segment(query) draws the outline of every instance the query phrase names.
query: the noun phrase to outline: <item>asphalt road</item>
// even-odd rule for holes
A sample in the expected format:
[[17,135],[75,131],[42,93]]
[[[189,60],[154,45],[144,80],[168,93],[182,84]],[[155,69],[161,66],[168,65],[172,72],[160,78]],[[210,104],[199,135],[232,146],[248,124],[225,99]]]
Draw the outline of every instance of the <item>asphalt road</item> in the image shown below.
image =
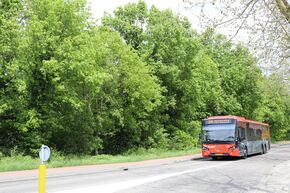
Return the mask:
[[[47,178],[47,193],[107,193],[111,192],[128,193],[166,193],[170,192],[187,193],[192,193],[196,192],[201,193],[228,193],[251,192],[259,193],[263,192],[272,193],[290,193],[290,144],[273,147],[267,154],[252,156],[245,160],[239,159],[222,159],[214,161],[210,159],[191,159],[180,161],[162,162],[139,165],[125,164],[121,166],[116,166],[109,168],[88,168],[81,170],[70,170],[70,168],[49,174]],[[6,178],[0,175],[0,193],[37,193],[37,179],[34,175],[21,176],[23,177],[11,176]]]

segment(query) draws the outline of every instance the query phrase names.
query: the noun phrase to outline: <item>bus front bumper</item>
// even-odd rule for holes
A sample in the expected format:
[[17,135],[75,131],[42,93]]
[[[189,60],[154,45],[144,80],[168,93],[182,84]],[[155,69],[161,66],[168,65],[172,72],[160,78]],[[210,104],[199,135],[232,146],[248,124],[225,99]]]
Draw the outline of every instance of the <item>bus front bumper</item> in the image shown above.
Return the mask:
[[[202,151],[202,156],[205,157],[223,157],[227,156],[236,157],[241,157],[240,150],[238,147],[230,146],[227,145],[222,148],[218,145],[216,145],[220,147],[216,148],[214,145],[210,145],[208,146],[204,145]],[[218,149],[222,149],[222,152],[221,150],[217,151]]]

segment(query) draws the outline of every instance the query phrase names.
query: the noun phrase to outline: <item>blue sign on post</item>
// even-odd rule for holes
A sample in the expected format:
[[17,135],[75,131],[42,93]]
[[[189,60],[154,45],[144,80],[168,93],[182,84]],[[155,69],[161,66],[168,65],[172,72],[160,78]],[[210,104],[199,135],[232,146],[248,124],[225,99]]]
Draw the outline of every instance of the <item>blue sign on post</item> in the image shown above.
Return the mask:
[[42,164],[50,158],[50,152],[51,154],[50,149],[48,146],[42,145],[39,151],[39,156],[42,162]]
[[50,148],[48,146],[42,145],[39,151],[39,156],[41,160],[41,165],[39,165],[39,193],[45,193],[46,191],[46,165],[43,163],[46,161],[50,158]]

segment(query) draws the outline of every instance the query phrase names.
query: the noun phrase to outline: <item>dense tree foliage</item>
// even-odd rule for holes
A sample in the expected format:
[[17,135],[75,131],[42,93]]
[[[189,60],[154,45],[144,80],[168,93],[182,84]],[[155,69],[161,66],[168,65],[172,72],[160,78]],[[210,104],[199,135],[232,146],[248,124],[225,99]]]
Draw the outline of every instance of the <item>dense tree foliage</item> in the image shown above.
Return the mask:
[[248,50],[241,45],[234,46],[232,43],[227,40],[224,36],[220,35],[215,36],[211,30],[207,30],[202,36],[202,41],[206,48],[206,52],[210,55],[212,59],[218,66],[222,82],[221,83],[223,103],[222,106],[222,114],[235,114],[254,119],[253,115],[253,111],[258,107],[259,102],[261,99],[262,91],[259,85],[259,81],[261,80],[262,76],[261,72],[257,66],[255,61],[253,57],[249,54]]
[[1,95],[0,102],[0,147],[2,152],[9,153],[9,149],[18,145],[19,143],[19,139],[24,137],[25,129],[23,129],[23,122],[26,112],[27,107],[25,105],[25,83],[23,75],[19,70],[22,67],[17,60],[20,54],[20,48],[21,28],[20,14],[23,8],[19,0],[5,0],[0,2],[0,91]]
[[290,125],[290,121],[289,106],[290,108],[289,85],[285,82],[284,82],[280,75],[273,74],[263,81],[261,86],[263,91],[263,94],[261,102],[260,107],[256,109],[256,112],[254,113],[258,120],[262,120],[270,124],[272,138],[276,140],[282,140],[289,139],[290,129],[289,131]]
[[246,48],[241,45],[235,45],[224,37],[209,30],[200,35],[192,29],[189,20],[175,15],[169,10],[161,11],[154,7],[149,10],[143,1],[117,8],[113,15],[105,15],[100,26],[92,22],[85,0],[29,0],[23,1],[13,0],[0,2],[0,90],[1,94],[0,105],[0,151],[8,155],[12,149],[28,154],[34,155],[42,142],[64,153],[86,154],[102,152],[116,154],[139,148],[167,148],[183,149],[197,144],[200,130],[200,120],[210,115],[219,115],[232,114],[267,122],[272,125],[272,136],[277,140],[282,140],[290,137],[289,126],[289,91],[286,84],[274,76],[264,77]]

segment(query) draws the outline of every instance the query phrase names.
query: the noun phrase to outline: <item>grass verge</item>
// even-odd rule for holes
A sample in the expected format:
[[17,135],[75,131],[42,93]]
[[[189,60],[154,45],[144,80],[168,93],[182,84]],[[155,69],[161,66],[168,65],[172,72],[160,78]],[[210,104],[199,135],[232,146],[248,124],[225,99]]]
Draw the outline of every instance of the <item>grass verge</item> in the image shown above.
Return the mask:
[[[188,155],[202,152],[201,151],[200,148],[193,148],[193,149],[181,151],[173,150],[164,150],[152,149],[148,150],[140,149],[139,150],[121,155],[105,155],[107,154],[92,156],[74,156],[72,155],[64,156],[57,153],[52,153],[51,158],[47,163],[47,167],[50,168],[70,166],[90,165],[99,164],[106,164],[115,163],[132,162],[155,159],[172,157]],[[38,158],[34,158],[27,156],[16,155],[11,157],[4,157],[0,158],[0,172],[10,171],[25,170],[34,169],[38,168],[40,161]]]
[[271,140],[271,144],[290,144],[290,141],[277,141]]

